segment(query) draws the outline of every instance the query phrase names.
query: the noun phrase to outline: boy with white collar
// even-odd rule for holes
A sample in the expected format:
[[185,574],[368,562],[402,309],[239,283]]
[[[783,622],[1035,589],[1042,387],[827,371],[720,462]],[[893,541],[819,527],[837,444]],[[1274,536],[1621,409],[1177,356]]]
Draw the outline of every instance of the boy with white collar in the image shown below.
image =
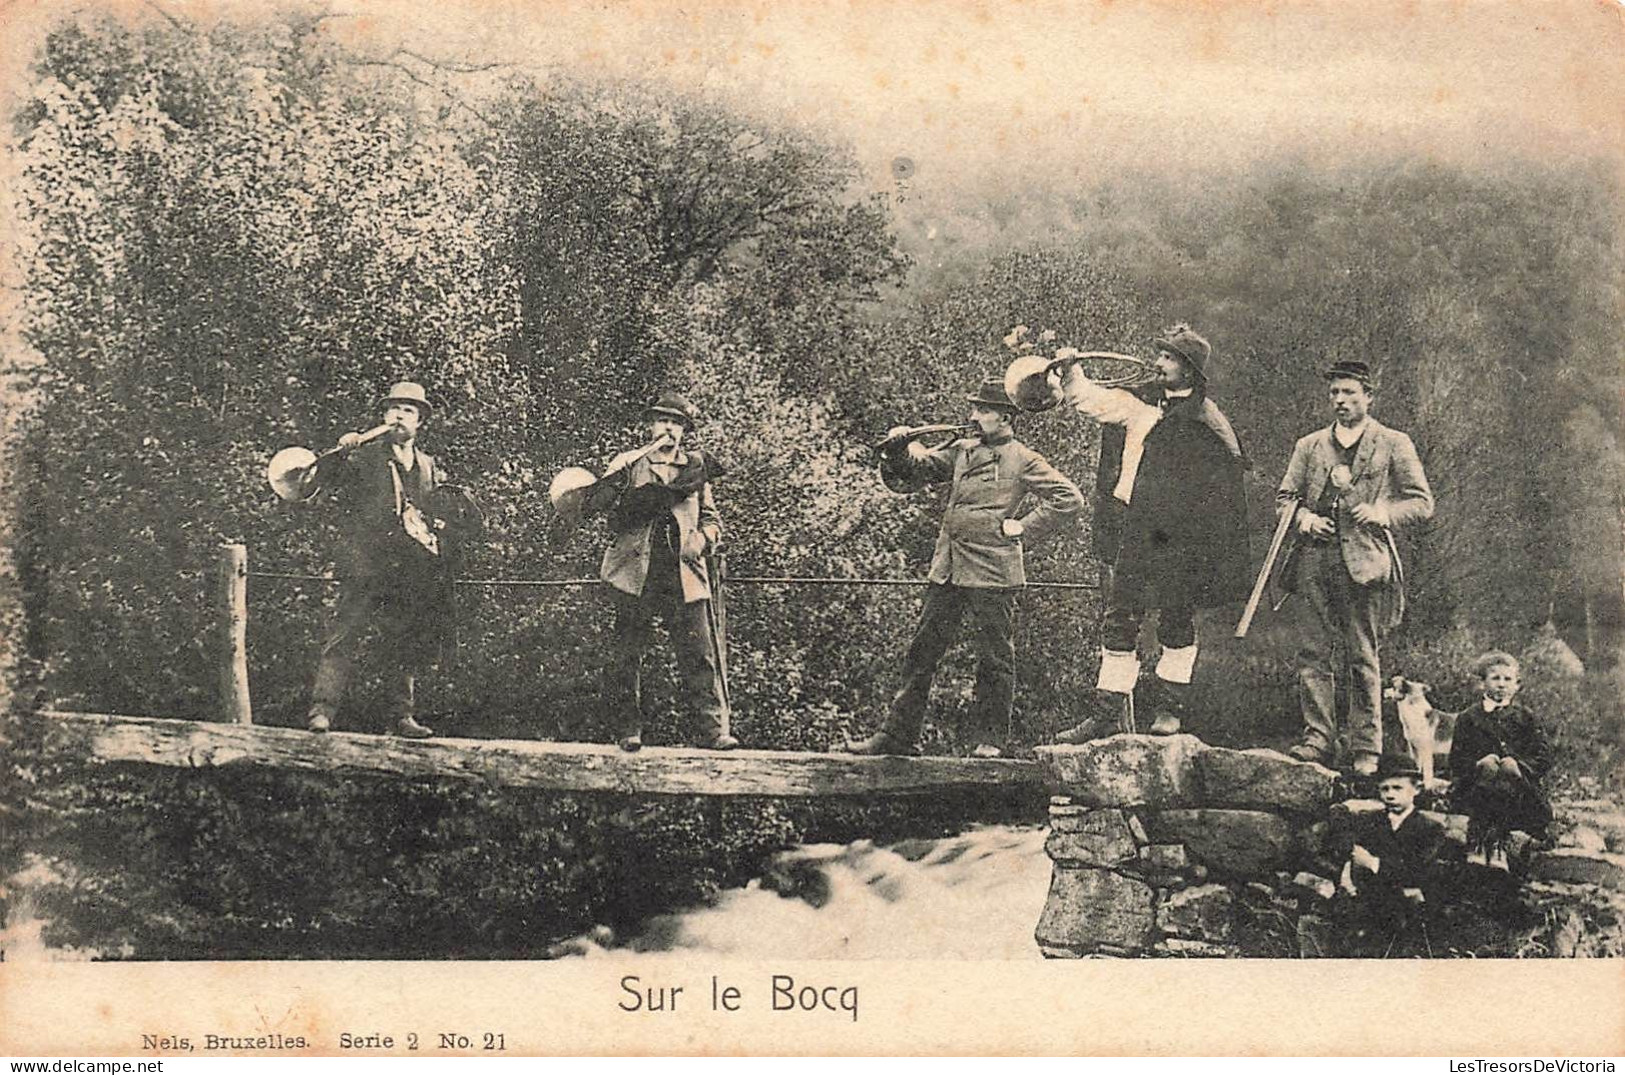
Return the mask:
[[1520,686],[1518,661],[1505,652],[1493,651],[1480,656],[1474,665],[1483,693],[1480,701],[1458,716],[1449,760],[1454,803],[1470,816],[1469,843],[1485,853],[1503,850],[1508,833],[1519,829],[1538,839],[1543,838],[1553,815],[1540,783],[1550,765],[1550,743],[1540,721],[1515,698]]

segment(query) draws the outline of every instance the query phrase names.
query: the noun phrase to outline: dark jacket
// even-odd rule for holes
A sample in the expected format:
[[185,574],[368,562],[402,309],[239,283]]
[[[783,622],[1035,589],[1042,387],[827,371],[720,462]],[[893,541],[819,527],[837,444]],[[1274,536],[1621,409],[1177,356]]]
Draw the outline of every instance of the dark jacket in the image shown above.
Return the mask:
[[[1125,429],[1120,424],[1103,425],[1101,458],[1096,485],[1095,551],[1103,560],[1115,563],[1114,588],[1121,599],[1143,594],[1152,608],[1179,604],[1202,609],[1246,598],[1252,583],[1252,566],[1242,477],[1247,465],[1239,442],[1220,409],[1200,391],[1169,405],[1146,435],[1129,502],[1125,505],[1112,494],[1121,474]],[[1150,389],[1138,394],[1144,402],[1155,405],[1161,390]]]
[[[1516,700],[1492,712],[1485,712],[1481,701],[1457,716],[1449,759],[1452,799],[1469,814],[1478,818],[1488,810],[1497,816],[1485,819],[1504,827],[1537,834],[1552,820],[1550,804],[1540,784],[1551,765],[1551,747],[1548,735],[1538,719]],[[1480,794],[1476,761],[1489,754],[1515,759],[1527,778],[1527,794],[1513,796]]]
[[[408,536],[401,522],[392,472],[393,453],[387,440],[379,440],[322,461],[319,480],[323,486],[332,489],[338,501],[343,542],[337,557],[341,574],[357,578],[372,578],[435,569],[437,558]],[[416,449],[413,467],[400,471],[403,495],[433,520],[442,517],[441,492],[443,477],[433,456]]]
[[1405,888],[1420,888],[1430,897],[1437,876],[1439,855],[1445,840],[1445,832],[1441,822],[1414,810],[1396,830],[1390,826],[1386,811],[1376,811],[1356,816],[1351,827],[1350,852],[1355,844],[1362,846],[1379,860],[1379,869],[1375,875],[1359,869],[1354,873],[1354,881],[1362,897],[1396,895]]
[[[952,482],[928,577],[931,582],[978,588],[1020,587],[1026,584],[1023,548],[1072,523],[1081,512],[1084,500],[1076,485],[1047,462],[1040,454],[1011,437],[996,441],[967,436],[931,452],[921,461],[898,454],[883,459],[883,466],[894,473]],[[1004,519],[1018,519],[1025,531],[1020,538],[1006,537],[1001,530]],[[1030,493],[1037,502],[1023,515],[1019,508]]]

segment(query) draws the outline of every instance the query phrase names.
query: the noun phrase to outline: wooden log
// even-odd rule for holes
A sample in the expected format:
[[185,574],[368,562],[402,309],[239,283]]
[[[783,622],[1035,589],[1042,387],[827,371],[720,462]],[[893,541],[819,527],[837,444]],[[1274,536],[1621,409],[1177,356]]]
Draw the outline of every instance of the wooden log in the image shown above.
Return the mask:
[[217,608],[220,619],[218,652],[221,720],[247,725],[252,723],[246,648],[247,606],[247,550],[243,544],[228,543],[221,545],[217,568]]
[[320,735],[294,729],[121,716],[43,711],[33,716],[50,724],[52,749],[83,758],[188,768],[251,766],[340,774],[452,779],[569,792],[607,792],[652,795],[805,797],[926,794],[958,789],[1043,786],[1038,763],[1023,760],[934,757],[859,757],[837,754],[740,750],[728,752],[654,747],[630,755],[611,745],[514,740],[435,739],[421,740],[338,732]]

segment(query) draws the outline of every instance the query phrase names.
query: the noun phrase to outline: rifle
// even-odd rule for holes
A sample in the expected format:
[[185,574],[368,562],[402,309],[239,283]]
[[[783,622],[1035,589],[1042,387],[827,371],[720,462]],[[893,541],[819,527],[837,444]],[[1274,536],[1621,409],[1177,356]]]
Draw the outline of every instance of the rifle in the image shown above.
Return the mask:
[[1243,613],[1235,629],[1234,638],[1245,638],[1266,590],[1282,548],[1300,503],[1298,498],[1294,497],[1282,503],[1279,512],[1279,516],[1270,547]]

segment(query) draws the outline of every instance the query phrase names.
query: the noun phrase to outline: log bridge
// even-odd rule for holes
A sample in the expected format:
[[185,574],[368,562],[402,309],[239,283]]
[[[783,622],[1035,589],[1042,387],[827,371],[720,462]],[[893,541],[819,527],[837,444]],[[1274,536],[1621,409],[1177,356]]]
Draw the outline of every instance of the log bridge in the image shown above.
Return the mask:
[[343,732],[313,734],[304,730],[245,724],[43,710],[33,717],[47,724],[49,749],[102,762],[147,764],[180,768],[267,767],[325,773],[482,782],[486,785],[571,792],[652,795],[795,798],[929,795],[952,791],[994,790],[1037,791],[1045,781],[1036,761],[939,757],[857,757],[840,754],[746,750],[719,752],[699,749],[650,747],[630,755],[612,745],[539,741],[438,738],[423,740]]

